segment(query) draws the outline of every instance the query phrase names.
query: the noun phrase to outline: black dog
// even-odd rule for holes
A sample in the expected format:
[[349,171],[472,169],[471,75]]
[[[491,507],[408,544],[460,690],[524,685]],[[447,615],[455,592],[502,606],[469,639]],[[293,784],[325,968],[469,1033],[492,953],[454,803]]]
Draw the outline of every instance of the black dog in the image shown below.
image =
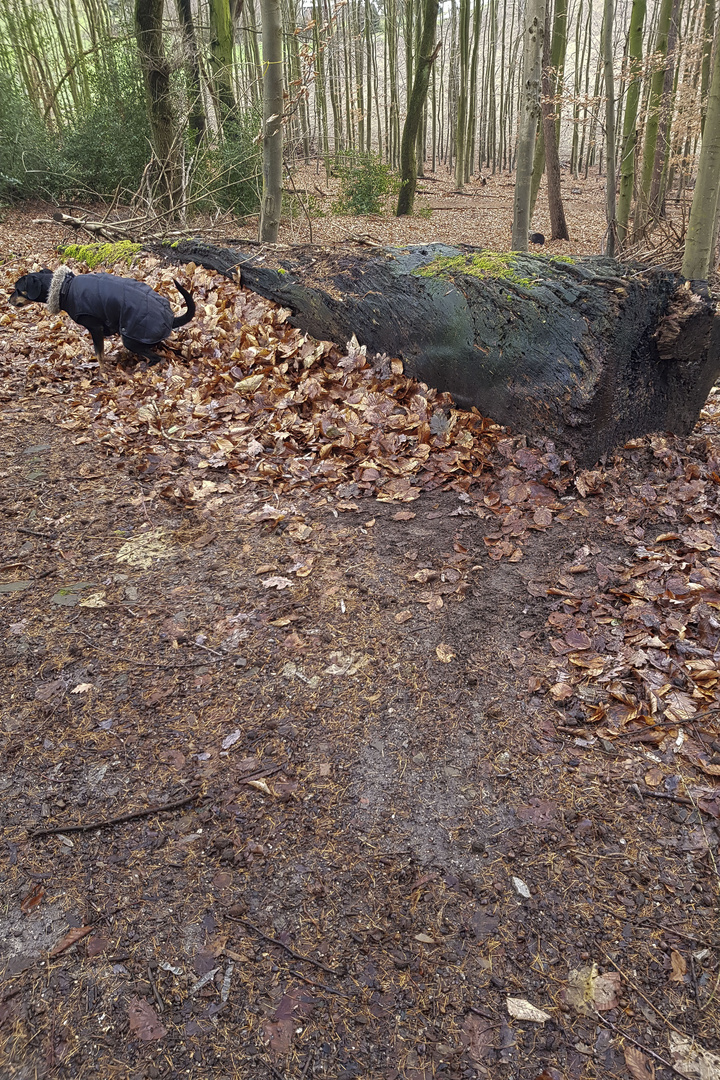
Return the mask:
[[176,328],[184,325],[192,319],[196,309],[192,296],[175,280],[175,284],[188,306],[185,314],[174,317],[169,301],[144,283],[133,279],[102,273],[75,276],[67,266],[61,266],[57,271],[45,270],[19,278],[8,302],[17,308],[33,302],[46,303],[51,314],[58,314],[62,309],[78,324],[89,330],[97,359],[102,363],[104,352],[104,337],[120,333],[125,349],[154,363],[164,359],[151,349],[161,343]]

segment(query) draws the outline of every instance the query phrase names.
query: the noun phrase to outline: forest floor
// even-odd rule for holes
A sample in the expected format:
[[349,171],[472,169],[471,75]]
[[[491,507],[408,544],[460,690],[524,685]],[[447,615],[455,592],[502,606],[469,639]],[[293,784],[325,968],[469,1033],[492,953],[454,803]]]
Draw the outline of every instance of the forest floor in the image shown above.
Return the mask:
[[[690,438],[659,434],[635,440],[592,470],[581,471],[553,445],[513,434],[403,376],[398,365],[374,367],[356,345],[315,343],[288,325],[285,312],[217,275],[193,266],[171,270],[147,256],[128,269],[177,301],[173,273],[194,290],[198,316],[174,338],[181,355],[149,369],[112,348],[103,370],[95,365],[88,337],[66,318],[0,303],[0,613],[0,806],[0,1077],[16,1080],[57,1078],[237,1080],[412,1080],[720,1077],[720,878],[718,871],[720,744],[720,404],[714,393]],[[36,264],[57,265],[61,228],[33,223],[49,211],[37,207],[6,215],[2,291]],[[381,242],[452,240],[434,214],[426,220],[319,218],[315,242],[367,233]],[[601,184],[591,177],[568,217],[574,253],[597,252],[602,238]],[[460,216],[465,242],[508,248],[509,217],[468,207]],[[490,177],[477,200],[508,182]]]

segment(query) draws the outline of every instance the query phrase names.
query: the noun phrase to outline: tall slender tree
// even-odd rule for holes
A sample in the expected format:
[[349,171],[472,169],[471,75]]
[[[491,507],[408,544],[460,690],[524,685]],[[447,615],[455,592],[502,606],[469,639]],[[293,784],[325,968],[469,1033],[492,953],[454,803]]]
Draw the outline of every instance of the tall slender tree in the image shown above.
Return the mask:
[[263,69],[263,187],[259,231],[259,239],[264,242],[273,243],[277,242],[282,206],[282,136],[283,102],[282,23],[280,0],[261,0]]
[[401,184],[396,213],[398,217],[412,213],[417,180],[417,166],[416,143],[423,117],[423,113],[428,90],[431,68],[440,46],[433,48],[435,38],[439,0],[423,0],[422,11],[422,31],[415,61],[415,67],[407,113],[402,133],[400,159]]
[[542,128],[544,139],[548,195],[548,200],[552,239],[568,240],[569,236],[562,199],[561,186],[561,174],[556,127],[556,96],[552,84],[550,58],[550,23],[549,11],[546,15],[546,25],[543,46],[543,53],[541,87],[541,100]]
[[681,273],[687,280],[706,282],[709,277],[717,228],[718,208],[718,194],[720,190],[720,56],[716,48],[698,168],[697,180],[691,208]]
[[512,249],[519,251],[527,251],[530,222],[532,173],[537,125],[540,112],[540,90],[543,44],[545,33],[545,0],[527,0],[523,40],[523,94],[518,121],[518,143],[512,231]]
[[611,258],[615,258],[616,240],[616,190],[615,167],[615,96],[612,39],[613,35],[613,26],[614,0],[604,0],[604,11],[602,40],[603,48],[605,94],[605,127],[607,167],[606,172],[606,214],[607,228],[606,253]]
[[634,186],[637,137],[637,121],[641,87],[642,50],[643,36],[647,0],[633,0],[628,39],[628,57],[627,70],[628,84],[625,110],[623,118],[623,131],[620,158],[620,188],[617,206],[617,233],[619,244],[623,245],[626,239]]
[[154,176],[156,201],[159,207],[166,212],[173,210],[178,203],[179,189],[179,160],[176,117],[172,105],[170,81],[170,67],[165,54],[162,25],[164,0],[135,0],[134,18],[135,32],[145,84],[147,105],[155,158]]

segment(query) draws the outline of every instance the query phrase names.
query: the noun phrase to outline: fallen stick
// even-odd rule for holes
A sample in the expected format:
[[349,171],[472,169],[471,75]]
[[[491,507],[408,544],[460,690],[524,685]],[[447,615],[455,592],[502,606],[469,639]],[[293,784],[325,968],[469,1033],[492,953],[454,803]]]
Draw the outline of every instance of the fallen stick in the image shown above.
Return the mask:
[[175,810],[198,800],[204,800],[208,797],[198,792],[175,802],[162,805],[156,805],[140,810],[108,819],[83,824],[59,826],[36,830],[29,833],[29,838],[33,839],[49,835],[73,832],[87,832],[108,827],[160,813]]
[[246,926],[266,941],[275,945],[283,949],[296,960],[309,963],[332,975],[339,975],[338,971],[325,965],[321,962],[312,958],[298,953],[281,941],[264,933],[262,930],[247,920],[239,916],[227,915],[233,921],[237,921]]

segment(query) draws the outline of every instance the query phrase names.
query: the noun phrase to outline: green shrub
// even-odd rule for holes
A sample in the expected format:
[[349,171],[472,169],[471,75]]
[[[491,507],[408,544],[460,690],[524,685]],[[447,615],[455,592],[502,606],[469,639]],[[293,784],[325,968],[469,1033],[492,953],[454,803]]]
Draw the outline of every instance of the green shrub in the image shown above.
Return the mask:
[[0,200],[4,202],[11,200],[46,196],[52,192],[47,179],[59,165],[59,155],[57,145],[42,119],[27,101],[9,72],[0,71]]
[[337,212],[355,215],[380,214],[385,211],[388,197],[397,193],[399,186],[398,178],[390,166],[375,154],[351,156],[335,168],[341,182],[341,195],[334,206]]
[[205,151],[196,170],[192,193],[202,198],[200,208],[230,210],[239,216],[256,213],[260,205],[260,195],[262,184],[262,149],[256,137],[261,124],[261,117],[255,110],[249,110],[245,113],[226,118],[224,125],[224,137],[221,143]]
[[61,175],[57,180],[67,196],[77,195],[111,197],[117,189],[124,193],[137,191],[148,158],[150,133],[141,73],[135,47],[126,42],[107,43],[91,61],[88,76],[90,103],[65,129],[61,136]]

